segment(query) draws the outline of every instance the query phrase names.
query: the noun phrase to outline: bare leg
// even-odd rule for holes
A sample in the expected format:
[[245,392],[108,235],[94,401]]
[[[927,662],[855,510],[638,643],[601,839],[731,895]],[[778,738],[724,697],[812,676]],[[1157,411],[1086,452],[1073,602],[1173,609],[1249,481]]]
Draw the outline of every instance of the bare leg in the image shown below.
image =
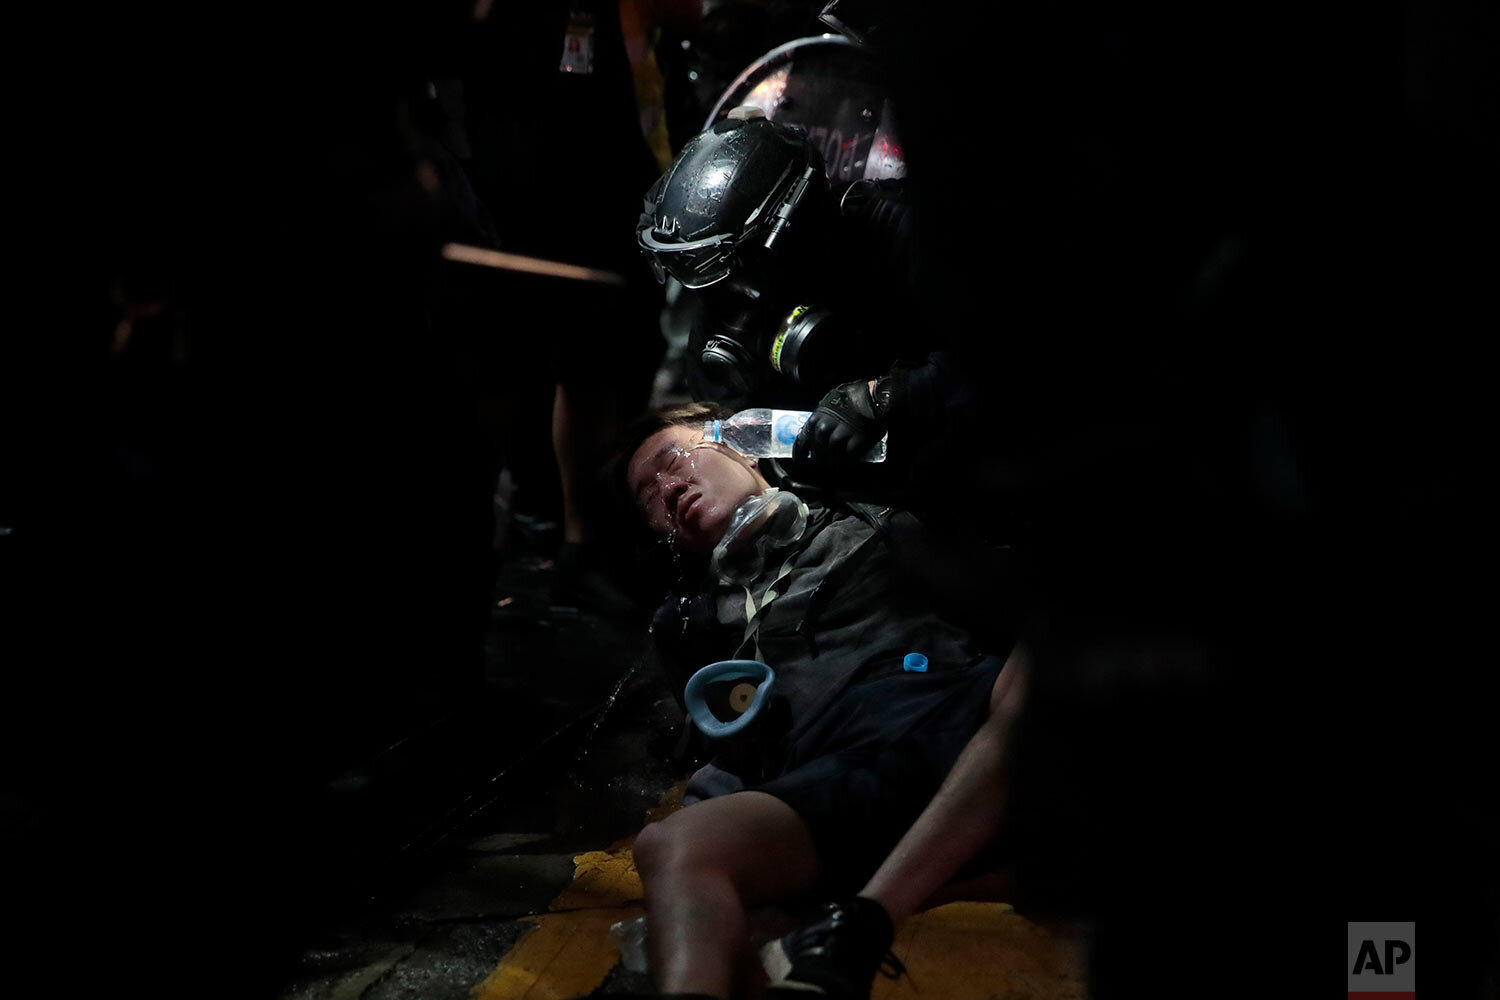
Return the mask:
[[601,450],[618,423],[618,390],[605,383],[595,386],[558,384],[555,391],[552,428],[553,447],[559,471],[564,513],[564,541],[570,543],[589,541],[590,531],[583,512],[581,493],[602,457]]
[[799,816],[781,800],[761,792],[738,792],[694,805],[644,829],[635,844],[635,859],[643,879],[649,928],[648,945],[657,981],[663,992],[701,993],[726,1000],[732,992],[735,970],[748,948],[745,906],[807,889],[818,877],[819,864],[811,836]]
[[[509,460],[512,423],[512,399],[509,394],[499,395],[491,394],[479,398],[476,408],[488,460],[487,474],[491,495],[497,492],[501,475]],[[506,526],[497,519],[492,537],[492,548],[501,549]]]
[[859,894],[880,903],[896,925],[912,914],[999,833],[1004,818],[1006,773],[1004,751],[1010,728],[1025,696],[1025,659],[1019,646],[1012,654],[993,687],[988,718],[963,751],[935,796]]

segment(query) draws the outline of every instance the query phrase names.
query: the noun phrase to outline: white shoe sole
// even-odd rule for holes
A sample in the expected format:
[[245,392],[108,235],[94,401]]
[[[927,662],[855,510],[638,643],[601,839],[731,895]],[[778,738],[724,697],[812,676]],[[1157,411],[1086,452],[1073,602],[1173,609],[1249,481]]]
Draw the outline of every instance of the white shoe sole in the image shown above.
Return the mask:
[[810,995],[824,995],[824,991],[819,987],[811,984],[790,981],[786,978],[791,970],[791,961],[782,945],[781,939],[776,939],[763,946],[760,952],[761,963],[769,978],[768,988],[774,987],[779,990],[806,992]]

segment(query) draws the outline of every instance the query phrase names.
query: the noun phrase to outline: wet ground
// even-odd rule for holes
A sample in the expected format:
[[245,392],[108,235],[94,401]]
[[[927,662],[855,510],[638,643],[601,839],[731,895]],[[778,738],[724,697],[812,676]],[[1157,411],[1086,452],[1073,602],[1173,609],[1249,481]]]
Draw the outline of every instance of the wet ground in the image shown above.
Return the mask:
[[[327,793],[367,856],[356,860],[348,890],[309,939],[279,993],[282,1000],[502,1000],[606,996],[652,989],[648,975],[626,969],[608,927],[641,914],[641,889],[629,851],[630,840],[646,822],[679,807],[682,781],[695,762],[673,758],[682,729],[680,709],[652,664],[645,622],[617,620],[550,601],[554,563],[515,539],[496,583],[486,643],[488,692],[336,778]],[[896,943],[911,973],[901,981],[877,983],[876,997],[1083,996],[1077,940],[1030,923],[997,902],[949,905],[908,922]]]
[[[630,837],[669,791],[682,770],[670,757],[681,728],[677,705],[648,663],[645,623],[617,620],[550,603],[553,562],[534,551],[510,558],[499,573],[487,642],[489,699],[449,715],[337,779],[329,793],[367,802],[362,815],[399,835],[382,837],[384,856],[370,857],[356,895],[306,950],[283,995],[289,998],[465,998],[536,925],[526,918],[549,912],[555,898],[575,880],[575,857]],[[606,992],[645,987],[645,979],[617,969],[605,985]]]
[[[684,724],[676,701],[654,663],[645,615],[621,619],[580,607],[557,591],[556,533],[509,517],[513,495],[507,474],[496,502],[501,558],[485,631],[485,681],[467,705],[438,717],[329,783],[324,814],[348,826],[342,839],[361,855],[349,860],[344,892],[310,935],[279,993],[280,1000],[540,1000],[653,992],[648,974],[627,969],[609,927],[643,912],[629,843],[644,824],[679,808],[683,781],[699,761],[678,754]],[[874,997],[1081,997],[1082,963],[1077,936],[1029,923],[999,902],[942,906],[906,923],[895,942],[910,971],[901,981],[877,981]],[[655,405],[681,401],[665,368],[654,390]],[[787,916],[770,909],[757,915],[768,929]]]

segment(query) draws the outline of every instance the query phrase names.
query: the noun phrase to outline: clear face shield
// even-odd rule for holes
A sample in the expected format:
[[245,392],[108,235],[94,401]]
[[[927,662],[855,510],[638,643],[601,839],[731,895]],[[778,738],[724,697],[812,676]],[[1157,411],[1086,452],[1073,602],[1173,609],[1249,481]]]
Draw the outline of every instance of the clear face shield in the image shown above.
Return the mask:
[[705,288],[727,278],[731,272],[736,245],[732,236],[721,234],[698,240],[669,243],[659,242],[654,233],[654,226],[643,226],[638,232],[638,242],[645,252],[658,283],[664,283],[669,275],[688,289]]

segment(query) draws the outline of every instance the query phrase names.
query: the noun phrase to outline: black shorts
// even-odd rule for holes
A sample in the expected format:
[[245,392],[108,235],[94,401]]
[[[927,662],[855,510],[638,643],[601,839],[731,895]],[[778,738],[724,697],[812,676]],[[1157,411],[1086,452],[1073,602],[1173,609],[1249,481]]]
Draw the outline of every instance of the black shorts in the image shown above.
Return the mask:
[[753,787],[785,801],[808,826],[821,860],[825,889],[837,894],[853,893],[861,888],[930,801],[967,743],[987,717],[991,692],[1004,661],[998,657],[988,657],[969,668],[932,673],[899,673],[855,684],[839,697],[810,730],[798,738],[791,768],[778,777]]

